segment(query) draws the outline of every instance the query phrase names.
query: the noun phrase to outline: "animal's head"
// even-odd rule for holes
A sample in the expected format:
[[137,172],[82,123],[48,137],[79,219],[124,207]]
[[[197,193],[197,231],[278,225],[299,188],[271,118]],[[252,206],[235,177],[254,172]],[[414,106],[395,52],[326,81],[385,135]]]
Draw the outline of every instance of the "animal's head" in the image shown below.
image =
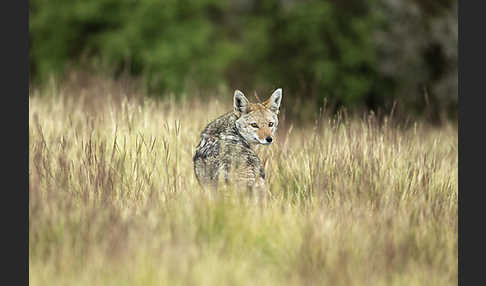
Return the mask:
[[279,109],[282,97],[282,89],[278,87],[266,101],[259,103],[251,103],[240,90],[236,90],[234,94],[234,111],[239,117],[236,122],[236,126],[239,132],[248,143],[253,144],[260,144],[267,145],[272,144],[278,124],[278,117]]

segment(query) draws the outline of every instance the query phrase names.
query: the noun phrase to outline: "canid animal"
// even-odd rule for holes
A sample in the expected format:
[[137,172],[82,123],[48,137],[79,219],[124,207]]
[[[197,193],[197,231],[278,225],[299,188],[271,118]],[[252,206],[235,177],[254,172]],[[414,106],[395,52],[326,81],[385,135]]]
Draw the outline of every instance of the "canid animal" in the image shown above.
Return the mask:
[[282,89],[278,88],[266,101],[259,103],[251,103],[239,89],[234,92],[233,103],[233,111],[226,113],[208,124],[201,134],[201,139],[193,158],[195,176],[203,187],[211,186],[216,187],[221,181],[227,184],[231,182],[240,187],[259,188],[266,190],[264,169],[260,159],[255,152],[256,145],[270,145],[273,141],[278,125],[278,116],[282,95]]

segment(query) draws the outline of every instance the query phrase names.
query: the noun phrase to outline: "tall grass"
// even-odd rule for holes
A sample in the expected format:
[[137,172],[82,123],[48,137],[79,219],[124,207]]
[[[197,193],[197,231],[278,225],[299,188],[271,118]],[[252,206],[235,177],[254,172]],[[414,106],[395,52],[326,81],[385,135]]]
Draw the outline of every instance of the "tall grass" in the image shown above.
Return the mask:
[[32,91],[29,101],[29,264],[30,285],[454,285],[458,282],[457,247],[458,238],[457,127],[451,124],[440,128],[432,128],[419,123],[405,129],[386,122],[378,124],[373,116],[354,117],[322,115],[313,125],[301,127],[294,126],[282,115],[275,144],[258,149],[264,162],[271,193],[265,204],[255,204],[250,198],[237,192],[206,192],[200,188],[193,173],[192,158],[201,131],[209,121],[232,107],[231,93],[225,100],[211,102],[160,100],[122,94],[124,89],[114,89],[100,82],[90,89],[64,87]]

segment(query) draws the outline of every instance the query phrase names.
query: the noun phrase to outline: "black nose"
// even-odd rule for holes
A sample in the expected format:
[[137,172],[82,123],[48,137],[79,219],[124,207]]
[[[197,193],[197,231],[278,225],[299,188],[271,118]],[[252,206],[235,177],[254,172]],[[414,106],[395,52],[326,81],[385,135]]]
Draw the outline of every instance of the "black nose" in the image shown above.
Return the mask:
[[270,143],[271,141],[272,143],[272,136],[271,138],[270,136],[266,138],[266,141]]

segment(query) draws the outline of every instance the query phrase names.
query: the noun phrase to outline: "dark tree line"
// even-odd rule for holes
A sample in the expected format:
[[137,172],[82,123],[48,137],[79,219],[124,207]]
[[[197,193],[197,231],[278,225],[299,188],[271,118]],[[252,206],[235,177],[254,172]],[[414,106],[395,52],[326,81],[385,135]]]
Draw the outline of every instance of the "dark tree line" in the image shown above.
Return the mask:
[[362,107],[369,109],[390,109],[394,102],[399,102],[400,109],[413,114],[429,114],[431,119],[437,121],[443,113],[455,116],[457,108],[457,1],[337,0],[320,1],[274,0],[231,1],[213,0],[90,0],[78,1],[56,0],[30,0],[30,74],[33,83],[41,83],[51,75],[62,75],[68,65],[86,64],[116,76],[125,73],[135,76],[143,76],[145,85],[149,94],[162,96],[168,92],[193,94],[193,90],[213,90],[222,85],[251,92],[266,93],[276,87],[283,87],[290,112],[318,110],[325,101],[335,106]]

